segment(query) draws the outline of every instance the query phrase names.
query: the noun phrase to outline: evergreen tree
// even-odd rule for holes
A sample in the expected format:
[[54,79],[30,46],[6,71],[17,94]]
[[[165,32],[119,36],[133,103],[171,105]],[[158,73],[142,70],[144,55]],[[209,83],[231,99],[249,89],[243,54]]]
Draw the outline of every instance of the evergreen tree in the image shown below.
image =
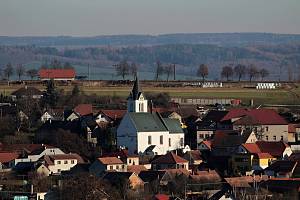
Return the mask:
[[52,79],[49,81],[48,81],[46,90],[43,95],[42,102],[43,106],[47,108],[53,108],[57,105],[59,97],[58,91],[57,91],[54,80]]

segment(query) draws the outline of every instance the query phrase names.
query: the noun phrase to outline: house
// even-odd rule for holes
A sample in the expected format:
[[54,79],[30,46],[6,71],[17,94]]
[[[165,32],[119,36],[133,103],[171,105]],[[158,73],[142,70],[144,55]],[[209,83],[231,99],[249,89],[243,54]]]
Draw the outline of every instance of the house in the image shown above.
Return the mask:
[[105,110],[103,109],[98,112],[95,117],[95,122],[96,120],[97,124],[106,123],[110,123],[121,120],[125,114],[126,114],[127,110]]
[[129,155],[128,150],[124,149],[122,149],[116,152],[109,153],[103,154],[103,157],[116,157],[120,159],[124,163],[128,165],[126,166],[139,165],[139,157],[138,155],[130,154]]
[[225,124],[231,124],[233,130],[253,130],[259,140],[270,141],[281,141],[288,142],[288,124],[286,120],[273,110],[269,109],[232,109],[222,118],[221,122]]
[[152,167],[153,170],[157,170],[172,169],[184,169],[188,170],[189,168],[189,162],[172,152],[170,152],[165,155],[160,156],[152,161],[151,163]]
[[18,158],[19,156],[20,155],[14,152],[0,152],[0,171],[10,170],[14,165],[14,160]]
[[144,188],[144,181],[137,175],[133,172],[108,172],[101,178],[109,182],[113,185],[120,185],[120,184],[128,182],[128,185],[130,186],[125,186],[133,190],[143,190]]
[[147,112],[147,101],[144,97],[139,85],[138,79],[137,78],[134,84],[133,89],[128,98],[128,111],[123,118],[117,130],[117,145],[120,147],[124,147],[128,148],[129,153],[133,154],[134,153],[143,154],[151,152],[153,154],[161,155],[165,154],[169,151],[179,149],[184,147],[184,133],[182,129],[178,120],[174,119],[164,118],[158,113],[151,113]]
[[211,151],[212,140],[211,142],[211,140],[206,140],[208,141],[202,141],[198,146],[198,148],[201,152],[206,151]]
[[123,163],[123,161],[116,157],[101,157],[103,158],[99,158],[93,162],[89,168],[89,172],[94,174],[97,176],[101,176],[104,172],[109,171],[113,171],[126,172],[127,170],[127,165]]
[[180,122],[180,123],[183,128],[183,123],[181,115],[180,116],[177,112],[173,111],[165,111],[167,112],[163,112],[162,111],[161,116],[165,118],[176,119]]
[[228,131],[222,130],[217,130],[211,144],[212,152],[213,156],[229,156],[233,155],[241,144],[248,143],[254,143],[258,140],[257,139],[253,131],[249,130],[245,131],[226,130]]
[[41,122],[46,123],[48,121],[55,121],[53,120],[59,121],[63,121],[64,119],[64,111],[60,109],[50,109],[52,110],[48,110],[44,112],[40,118]]
[[38,89],[34,87],[30,87],[26,86],[24,87],[23,87],[11,93],[11,96],[13,100],[15,100],[23,98],[37,99],[37,100],[41,98],[43,96],[43,92]]
[[184,160],[185,159],[188,160],[190,165],[200,165],[203,161],[203,159],[200,151],[198,150],[192,150],[187,152],[183,155]]
[[298,163],[297,161],[283,160],[278,160],[274,162],[271,165],[264,169],[264,173],[269,176],[273,177],[286,178],[293,178],[293,175],[296,168],[297,166],[299,169]]
[[[68,171],[79,163],[83,163],[84,162],[82,158],[77,154],[58,154],[54,155],[48,155],[44,156],[43,161],[44,159],[44,164],[39,168],[37,170],[38,172],[42,172],[49,175],[52,174],[59,174],[63,171]],[[44,171],[49,171],[47,172]]]
[[28,152],[22,152],[22,156],[14,160],[14,165],[17,165],[17,163],[22,162],[36,162],[41,158],[44,156],[51,155],[61,155],[65,154],[62,150],[56,147],[54,147],[47,145],[42,144],[42,145],[33,150],[34,151]]
[[243,144],[238,148],[237,153],[233,155],[232,160],[233,171],[237,172],[241,172],[243,174],[252,170],[261,170],[267,168],[274,160],[286,158],[292,154],[291,148],[289,146],[282,142],[276,142],[256,141],[258,142],[254,143]]
[[71,81],[75,80],[75,77],[76,73],[74,69],[40,69],[39,72],[39,76],[40,80],[44,81],[47,80],[51,80],[51,79],[59,81]]

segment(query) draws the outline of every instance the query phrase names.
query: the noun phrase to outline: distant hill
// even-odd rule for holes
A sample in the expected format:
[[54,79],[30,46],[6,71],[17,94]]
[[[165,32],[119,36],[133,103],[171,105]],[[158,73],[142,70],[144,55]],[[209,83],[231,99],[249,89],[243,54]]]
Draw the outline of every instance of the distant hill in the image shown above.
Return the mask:
[[261,33],[210,33],[205,34],[174,34],[153,36],[141,35],[131,35],[87,37],[0,37],[0,70],[8,63],[12,63],[13,65],[22,64],[29,68],[38,68],[43,64],[48,64],[55,59],[62,63],[68,62],[75,66],[79,75],[87,75],[87,65],[93,68],[92,75],[94,79],[104,78],[109,79],[115,76],[115,70],[113,65],[125,60],[138,64],[138,70],[144,79],[153,79],[156,67],[156,62],[159,61],[164,65],[172,63],[176,63],[177,69],[178,77],[189,78],[196,78],[197,69],[200,64],[204,63],[209,66],[209,80],[219,79],[221,68],[225,65],[231,65],[241,64],[248,65],[252,64],[256,65],[259,69],[264,68],[270,71],[268,79],[279,80],[279,74],[282,79],[287,79],[289,75],[296,80],[300,79],[300,35],[292,35]]
[[257,33],[194,33],[192,34],[168,34],[153,36],[155,35],[117,35],[107,36],[85,37],[71,37],[67,36],[51,37],[14,37],[0,36],[0,45],[26,45],[49,46],[73,46],[108,45],[112,46],[145,45],[155,45],[178,44],[211,44],[223,46],[237,46],[260,45],[268,45],[287,44],[300,42],[300,35],[290,34]]

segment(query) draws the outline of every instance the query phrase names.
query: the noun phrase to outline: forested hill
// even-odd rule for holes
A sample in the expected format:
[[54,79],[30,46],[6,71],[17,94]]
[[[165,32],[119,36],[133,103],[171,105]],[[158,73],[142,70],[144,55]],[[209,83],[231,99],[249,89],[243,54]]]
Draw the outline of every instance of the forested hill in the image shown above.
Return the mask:
[[67,36],[51,37],[14,37],[0,36],[0,45],[26,45],[49,46],[89,46],[93,45],[100,46],[104,45],[115,46],[145,45],[149,46],[155,45],[178,44],[212,44],[222,46],[238,46],[261,45],[274,45],[283,44],[300,43],[300,35],[292,34],[283,34],[261,33],[196,33],[192,34],[178,34],[152,35],[117,35],[107,36],[85,37],[71,37]]

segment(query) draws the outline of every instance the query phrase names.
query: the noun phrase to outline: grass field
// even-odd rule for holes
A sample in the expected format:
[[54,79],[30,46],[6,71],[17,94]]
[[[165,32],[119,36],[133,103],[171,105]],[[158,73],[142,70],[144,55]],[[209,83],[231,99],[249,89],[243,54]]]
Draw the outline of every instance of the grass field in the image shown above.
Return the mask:
[[[164,92],[169,93],[170,97],[193,98],[229,98],[240,99],[247,104],[253,98],[256,105],[261,104],[300,104],[300,88],[296,87],[292,89],[261,90],[241,88],[203,88],[183,87],[177,88],[163,87],[143,86],[143,91],[146,93],[160,93]],[[83,91],[87,94],[94,94],[104,96],[118,96],[126,98],[132,88],[127,86],[121,87],[114,87],[86,86],[82,86],[81,89]],[[0,87],[0,93],[8,95],[15,90],[23,86],[10,85],[12,86],[2,85]],[[66,93],[72,90],[73,86],[62,86],[57,88],[63,89]],[[41,85],[36,87],[42,90],[45,88]]]

